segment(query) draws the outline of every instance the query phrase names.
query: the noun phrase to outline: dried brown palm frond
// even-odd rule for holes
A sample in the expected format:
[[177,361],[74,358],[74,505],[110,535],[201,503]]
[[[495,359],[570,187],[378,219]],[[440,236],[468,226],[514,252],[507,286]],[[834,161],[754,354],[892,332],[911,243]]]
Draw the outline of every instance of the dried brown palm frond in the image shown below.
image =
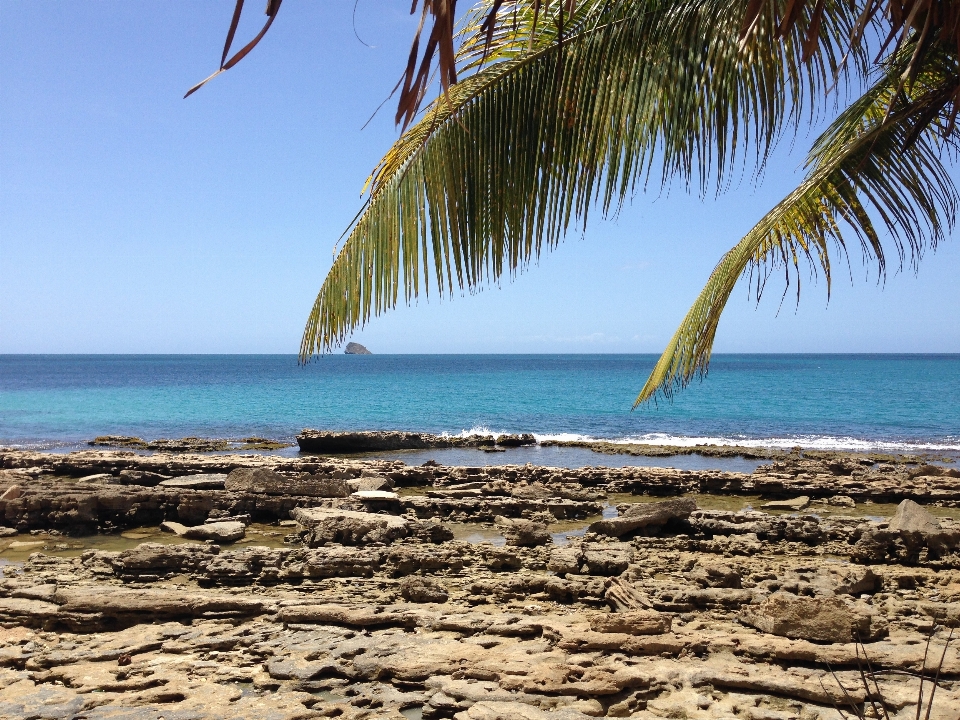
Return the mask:
[[[868,718],[890,720],[889,709],[896,706],[885,697],[879,682],[881,676],[891,674],[906,675],[918,679],[918,685],[915,720],[930,720],[931,713],[935,707],[936,693],[941,684],[940,675],[945,663],[948,649],[953,639],[955,628],[951,627],[936,666],[927,667],[931,644],[940,627],[935,624],[928,633],[920,671],[915,673],[901,670],[892,671],[876,668],[870,659],[865,645],[858,637],[856,641],[856,656],[858,680],[864,701],[860,703],[843,684],[832,667],[827,662],[827,668],[840,690],[843,700],[841,704],[834,703],[834,708],[843,720],[852,717],[863,720]],[[828,696],[832,697],[820,679],[820,685]],[[929,683],[930,693],[927,697],[924,692]]]

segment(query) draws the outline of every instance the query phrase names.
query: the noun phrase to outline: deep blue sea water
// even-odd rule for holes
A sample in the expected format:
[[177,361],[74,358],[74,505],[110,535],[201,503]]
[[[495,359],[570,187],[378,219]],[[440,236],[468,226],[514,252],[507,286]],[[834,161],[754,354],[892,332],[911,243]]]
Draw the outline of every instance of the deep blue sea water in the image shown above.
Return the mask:
[[706,381],[694,383],[673,401],[630,412],[633,400],[657,357],[652,355],[420,355],[326,356],[302,368],[294,356],[233,355],[147,356],[43,356],[0,355],[0,444],[37,447],[72,446],[102,434],[138,435],[144,438],[198,436],[237,438],[252,435],[291,439],[301,428],[348,429],[404,429],[457,434],[471,431],[532,432],[540,437],[629,439],[678,444],[710,442],[902,451],[960,452],[960,355],[716,355]]

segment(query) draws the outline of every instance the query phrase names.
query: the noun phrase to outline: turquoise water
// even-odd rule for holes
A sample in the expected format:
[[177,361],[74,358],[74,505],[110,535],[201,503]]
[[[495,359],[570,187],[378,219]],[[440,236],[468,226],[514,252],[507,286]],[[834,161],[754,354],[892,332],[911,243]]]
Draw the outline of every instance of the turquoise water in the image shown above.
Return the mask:
[[960,451],[960,355],[716,355],[707,379],[690,387],[673,401],[631,412],[631,403],[657,358],[652,355],[419,355],[327,356],[303,368],[293,356],[28,356],[0,355],[0,444],[36,447],[72,446],[102,434],[138,435],[144,438],[198,436],[237,438],[252,435],[291,439],[301,428],[348,429],[400,429],[454,433],[474,431],[531,432],[542,438],[599,438],[682,444],[705,442],[857,449]]

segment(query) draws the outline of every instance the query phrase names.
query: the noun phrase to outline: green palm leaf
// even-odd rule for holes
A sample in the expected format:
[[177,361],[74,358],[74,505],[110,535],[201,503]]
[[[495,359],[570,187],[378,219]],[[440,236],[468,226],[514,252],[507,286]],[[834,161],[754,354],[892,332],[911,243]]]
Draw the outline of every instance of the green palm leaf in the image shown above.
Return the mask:
[[[556,246],[572,225],[584,226],[594,204],[607,214],[645,184],[659,167],[660,183],[676,175],[705,191],[712,177],[720,189],[731,168],[752,149],[760,165],[789,119],[798,122],[805,107],[813,109],[841,63],[839,52],[857,17],[846,1],[827,2],[820,33],[820,50],[811,63],[802,62],[806,17],[803,10],[793,33],[776,42],[776,14],[761,14],[747,38],[741,39],[743,9],[724,0],[692,1],[638,0],[610,3],[597,0],[578,4],[577,16],[566,18],[562,42],[557,42],[559,19],[541,18],[542,29],[531,43],[525,34],[502,27],[483,67],[448,89],[398,141],[371,176],[369,201],[358,216],[317,297],[301,342],[301,359],[334,348],[375,315],[424,293],[434,284],[439,295],[473,289],[523,269],[542,252]],[[481,41],[478,23],[468,21],[461,56],[464,67],[479,67]],[[861,70],[864,60],[855,48],[850,67]]]
[[829,288],[831,273],[829,247],[846,248],[845,234],[858,238],[865,258],[875,261],[883,273],[886,263],[883,245],[870,210],[892,237],[902,263],[907,252],[915,263],[926,246],[934,246],[953,225],[958,195],[940,156],[953,150],[940,139],[938,123],[926,124],[932,113],[948,123],[944,110],[947,99],[957,92],[957,57],[941,52],[930,55],[908,94],[899,91],[903,74],[914,52],[908,46],[889,65],[884,77],[836,119],[815,144],[807,164],[811,171],[803,183],[768,213],[716,266],[706,285],[671,340],[637,398],[634,407],[661,394],[667,397],[707,371],[716,330],[723,310],[737,281],[747,273],[757,278],[757,299],[766,277],[774,270],[783,269],[789,282],[791,270],[797,272],[802,259],[823,270]]

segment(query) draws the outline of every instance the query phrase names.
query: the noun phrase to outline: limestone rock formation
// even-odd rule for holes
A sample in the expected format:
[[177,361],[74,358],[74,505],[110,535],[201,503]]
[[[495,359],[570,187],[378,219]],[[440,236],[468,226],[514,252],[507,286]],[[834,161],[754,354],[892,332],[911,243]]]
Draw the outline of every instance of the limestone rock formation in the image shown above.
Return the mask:
[[344,353],[350,355],[373,355],[364,345],[354,342],[349,342],[346,346]]
[[419,576],[410,576],[401,580],[399,587],[401,596],[406,600],[417,603],[445,603],[448,598],[448,592],[441,584],[434,580]]
[[870,618],[856,613],[839,598],[822,598],[800,597],[785,593],[775,593],[761,603],[745,607],[740,616],[742,621],[766,633],[824,643],[848,643],[855,639],[869,640],[878,632],[875,626],[871,632]]
[[625,511],[620,517],[595,521],[589,528],[590,532],[616,537],[621,537],[645,528],[662,526],[673,520],[681,520],[686,518],[698,508],[694,499],[685,498],[654,503],[639,503],[626,506]]
[[347,496],[353,491],[343,478],[313,476],[308,474],[293,478],[285,477],[267,468],[237,468],[228,475],[224,482],[225,489],[230,491],[274,495],[296,495],[314,497],[336,498]]
[[410,523],[406,518],[389,515],[330,508],[298,508],[291,514],[294,520],[307,528],[302,540],[307,547],[321,547],[330,543],[338,543],[344,545],[362,545],[372,543],[387,543],[401,537],[406,537],[410,532]]

